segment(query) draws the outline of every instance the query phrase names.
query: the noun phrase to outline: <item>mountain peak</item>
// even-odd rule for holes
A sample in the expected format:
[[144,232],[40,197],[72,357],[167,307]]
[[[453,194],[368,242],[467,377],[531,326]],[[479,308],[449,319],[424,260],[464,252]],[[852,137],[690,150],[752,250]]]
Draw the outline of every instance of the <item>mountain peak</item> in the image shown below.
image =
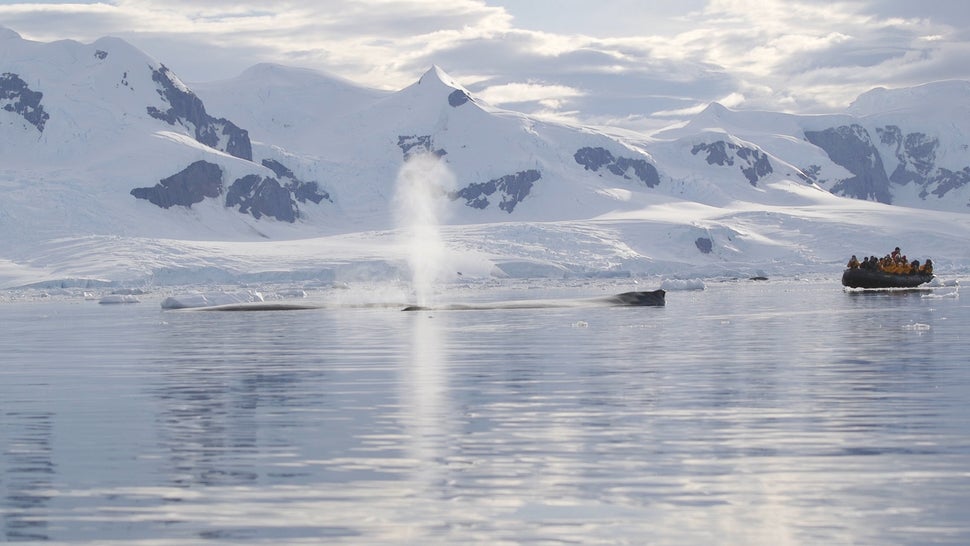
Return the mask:
[[431,65],[433,66],[422,75],[418,82],[419,85],[442,85],[455,90],[459,90],[467,92],[468,91],[438,65]]
[[698,117],[705,117],[719,119],[723,116],[729,115],[733,112],[723,105],[715,101],[716,102],[710,102],[706,108],[700,113]]
[[446,96],[448,104],[453,107],[458,107],[469,102],[475,102],[470,92],[466,89],[440,67],[434,64],[430,69],[425,72],[418,81],[401,92],[407,95],[413,94],[426,97],[436,103],[442,96]]

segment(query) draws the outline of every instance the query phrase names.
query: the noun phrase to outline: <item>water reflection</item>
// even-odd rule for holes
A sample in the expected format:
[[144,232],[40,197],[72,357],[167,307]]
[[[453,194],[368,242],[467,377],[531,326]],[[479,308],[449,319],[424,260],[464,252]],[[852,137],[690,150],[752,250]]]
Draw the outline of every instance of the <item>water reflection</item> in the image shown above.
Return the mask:
[[[309,349],[314,343],[294,336],[292,314],[201,314],[170,314],[165,335],[160,341],[155,385],[150,390],[160,403],[156,419],[159,447],[162,456],[169,466],[169,481],[176,487],[236,486],[254,484],[264,477],[265,469],[260,466],[261,458],[268,451],[286,452],[291,447],[286,429],[295,425],[283,416],[289,411],[321,404],[321,394],[306,388],[307,384],[325,381],[326,375]],[[199,334],[220,329],[230,334]],[[312,335],[301,322],[303,335]]]
[[448,396],[449,389],[447,362],[444,348],[447,313],[432,315],[421,312],[410,314],[410,350],[402,353],[399,367],[402,408],[402,424],[409,456],[416,461],[413,479],[429,492],[438,491],[445,480],[446,461],[455,435],[452,424],[453,408]]
[[0,477],[0,484],[3,488],[4,501],[3,506],[4,535],[7,541],[48,540],[47,506],[51,499],[56,470],[52,457],[53,449],[53,414],[45,412],[0,411],[0,437],[3,441],[3,459],[0,467],[4,470]]
[[[173,313],[101,309],[91,328],[78,333],[76,323],[43,324],[48,337],[78,340],[68,349],[33,349],[27,366],[0,365],[0,505],[4,539],[86,542],[310,543],[347,544],[637,543],[647,537],[655,544],[966,543],[970,456],[966,325],[970,311],[957,300],[931,301],[906,296],[882,301],[796,283],[768,285],[713,286],[700,294],[671,294],[664,309],[576,309],[411,313],[382,309],[235,314]],[[13,340],[0,331],[0,353],[16,355],[25,331]]]

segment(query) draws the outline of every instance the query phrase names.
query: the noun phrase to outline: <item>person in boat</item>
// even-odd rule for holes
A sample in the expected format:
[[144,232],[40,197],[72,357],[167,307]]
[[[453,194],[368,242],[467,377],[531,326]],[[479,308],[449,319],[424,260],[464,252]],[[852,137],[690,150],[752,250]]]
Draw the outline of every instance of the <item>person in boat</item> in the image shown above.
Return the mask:
[[916,275],[920,273],[920,264],[919,260],[913,260],[910,265],[910,269],[909,273],[912,275]]
[[878,261],[878,270],[884,272],[889,273],[893,272],[894,261],[890,255],[887,255]]
[[847,264],[847,267],[851,269],[855,269],[860,267],[860,263],[856,256],[857,255],[852,255],[850,259]]
[[921,274],[929,275],[933,275],[933,264],[931,259],[927,258],[925,262],[919,270]]
[[901,252],[900,247],[896,246],[890,255],[890,256],[894,261],[900,256]]

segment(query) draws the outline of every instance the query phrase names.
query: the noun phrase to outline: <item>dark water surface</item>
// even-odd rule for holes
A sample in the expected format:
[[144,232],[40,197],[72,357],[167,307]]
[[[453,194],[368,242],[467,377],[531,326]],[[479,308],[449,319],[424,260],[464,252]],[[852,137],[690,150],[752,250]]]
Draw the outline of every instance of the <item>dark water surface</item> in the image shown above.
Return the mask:
[[[6,303],[0,311],[0,540],[142,544],[773,544],[970,544],[970,305],[944,288],[934,292],[844,293],[836,281],[711,282],[705,291],[667,293],[667,308],[579,308],[416,312],[377,308],[225,313],[161,310],[155,301],[113,307],[87,302]],[[535,292],[470,291],[457,297],[474,299],[535,298]]]

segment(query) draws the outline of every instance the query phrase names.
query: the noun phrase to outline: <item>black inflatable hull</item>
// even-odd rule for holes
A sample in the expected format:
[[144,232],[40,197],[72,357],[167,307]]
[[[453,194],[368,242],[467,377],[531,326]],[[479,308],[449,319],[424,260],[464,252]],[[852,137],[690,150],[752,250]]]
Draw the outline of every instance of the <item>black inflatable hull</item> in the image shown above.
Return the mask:
[[844,270],[842,284],[847,287],[854,288],[882,289],[891,288],[915,288],[933,279],[933,275],[918,274],[914,275],[906,275],[892,274],[879,271],[857,268]]

